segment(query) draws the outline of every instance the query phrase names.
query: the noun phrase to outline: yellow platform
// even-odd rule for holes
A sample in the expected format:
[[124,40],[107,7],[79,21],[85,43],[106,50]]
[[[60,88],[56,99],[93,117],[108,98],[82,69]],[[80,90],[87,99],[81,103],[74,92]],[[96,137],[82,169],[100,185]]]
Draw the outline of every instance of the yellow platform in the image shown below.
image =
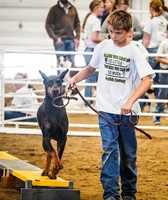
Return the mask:
[[11,175],[25,182],[28,181],[32,181],[32,186],[38,186],[45,187],[43,186],[50,187],[55,187],[68,188],[69,186],[69,181],[65,181],[65,180],[59,177],[57,177],[57,179],[52,180],[50,179],[46,176],[41,176],[42,169],[30,164],[11,155],[4,151],[0,151],[0,169],[4,170],[5,169],[9,169]]

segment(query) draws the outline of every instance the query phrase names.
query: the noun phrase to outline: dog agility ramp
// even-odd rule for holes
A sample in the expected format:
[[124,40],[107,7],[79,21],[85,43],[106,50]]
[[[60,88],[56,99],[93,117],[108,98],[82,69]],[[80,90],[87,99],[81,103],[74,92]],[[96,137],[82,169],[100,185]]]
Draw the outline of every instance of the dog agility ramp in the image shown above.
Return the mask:
[[[21,188],[21,192],[22,200],[46,200],[46,194],[47,196],[47,200],[70,200],[68,199],[75,200],[79,200],[80,198],[80,192],[77,190],[73,190],[73,182],[69,181],[67,181],[59,177],[56,178],[58,179],[52,180],[50,179],[46,176],[41,176],[42,169],[39,168],[15,157],[3,151],[0,151],[0,169],[3,170],[3,176],[2,178],[1,176],[2,184],[3,186],[3,180],[7,180],[4,177],[8,177],[12,176],[18,179],[24,183],[24,187]],[[10,181],[10,177],[8,180],[9,181]]]

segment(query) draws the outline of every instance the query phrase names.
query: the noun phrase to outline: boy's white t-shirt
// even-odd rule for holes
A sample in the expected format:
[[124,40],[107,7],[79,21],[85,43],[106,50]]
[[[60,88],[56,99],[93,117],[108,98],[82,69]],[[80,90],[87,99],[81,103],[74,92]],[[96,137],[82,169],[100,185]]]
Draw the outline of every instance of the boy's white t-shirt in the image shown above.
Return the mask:
[[[154,76],[154,71],[146,60],[144,56],[136,45],[132,41],[129,45],[122,47],[116,47],[111,39],[110,40],[106,40],[98,44],[95,49],[94,53],[90,62],[90,65],[94,68],[99,69],[99,73],[98,80],[96,96],[96,106],[98,111],[102,111],[115,114],[120,114],[121,107],[122,107],[134,92],[140,84],[142,78],[148,75]],[[139,103],[136,101],[131,109],[137,113],[141,112],[140,111]]]

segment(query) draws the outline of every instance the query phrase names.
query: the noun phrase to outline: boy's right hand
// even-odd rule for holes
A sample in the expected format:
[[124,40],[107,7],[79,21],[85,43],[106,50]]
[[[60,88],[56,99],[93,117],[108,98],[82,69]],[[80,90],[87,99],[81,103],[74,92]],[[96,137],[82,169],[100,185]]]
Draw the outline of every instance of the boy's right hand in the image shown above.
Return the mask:
[[67,89],[75,90],[76,87],[76,83],[74,78],[72,77],[68,83],[67,85]]

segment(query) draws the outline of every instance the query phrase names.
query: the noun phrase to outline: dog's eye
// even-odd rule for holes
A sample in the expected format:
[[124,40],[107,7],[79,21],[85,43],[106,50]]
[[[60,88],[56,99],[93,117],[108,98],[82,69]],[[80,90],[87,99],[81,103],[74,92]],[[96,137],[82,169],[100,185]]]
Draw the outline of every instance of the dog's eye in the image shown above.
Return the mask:
[[57,86],[58,84],[59,86],[63,83],[59,80],[55,81],[57,82]]
[[48,86],[52,86],[53,84],[53,82],[51,78],[50,80],[48,80],[47,84],[48,82]]

